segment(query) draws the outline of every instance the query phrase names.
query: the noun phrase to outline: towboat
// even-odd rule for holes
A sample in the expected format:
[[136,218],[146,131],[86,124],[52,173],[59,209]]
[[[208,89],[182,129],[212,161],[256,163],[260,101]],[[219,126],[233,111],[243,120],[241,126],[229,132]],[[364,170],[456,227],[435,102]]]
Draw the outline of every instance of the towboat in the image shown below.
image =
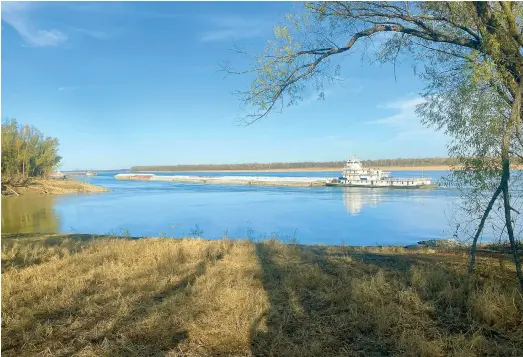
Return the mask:
[[431,184],[431,178],[422,177],[396,178],[392,178],[390,172],[383,171],[381,170],[364,168],[360,160],[354,157],[347,160],[340,177],[326,180],[325,186],[356,187],[381,188],[418,188],[436,186]]

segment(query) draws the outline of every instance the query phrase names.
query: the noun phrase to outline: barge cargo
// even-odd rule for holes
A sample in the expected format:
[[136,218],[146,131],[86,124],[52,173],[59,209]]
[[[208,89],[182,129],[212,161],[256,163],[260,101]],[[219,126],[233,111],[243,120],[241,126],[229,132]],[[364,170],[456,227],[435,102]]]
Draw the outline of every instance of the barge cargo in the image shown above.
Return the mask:
[[184,176],[178,175],[172,176],[148,174],[118,174],[114,177],[119,180],[134,180],[160,182],[196,183],[197,184],[222,184],[245,185],[272,186],[314,187],[325,186],[325,180],[321,178],[301,177],[273,177],[269,176],[265,177],[261,176],[254,177],[246,176]]

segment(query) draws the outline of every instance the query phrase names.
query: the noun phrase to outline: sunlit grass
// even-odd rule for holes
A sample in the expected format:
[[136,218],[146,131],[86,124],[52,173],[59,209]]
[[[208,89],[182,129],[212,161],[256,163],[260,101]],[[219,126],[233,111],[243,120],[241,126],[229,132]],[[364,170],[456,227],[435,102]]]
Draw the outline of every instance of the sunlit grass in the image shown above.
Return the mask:
[[370,248],[307,246],[282,243],[276,240],[254,243],[250,241],[152,238],[136,239],[79,235],[29,235],[17,238],[4,235],[2,241],[2,356],[48,356],[208,356],[212,355],[255,356],[519,356],[523,355],[523,298],[517,287],[512,264],[504,259],[501,253],[484,254],[479,257],[477,274],[470,279],[466,274],[466,254],[462,252],[426,250],[411,251],[395,247]]

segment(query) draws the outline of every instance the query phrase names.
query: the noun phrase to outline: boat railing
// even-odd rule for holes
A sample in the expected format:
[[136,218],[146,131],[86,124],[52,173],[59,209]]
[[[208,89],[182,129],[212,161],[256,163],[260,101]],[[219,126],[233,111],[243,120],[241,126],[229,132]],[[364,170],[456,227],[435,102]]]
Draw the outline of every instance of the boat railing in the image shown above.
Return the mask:
[[390,181],[408,181],[425,180],[431,180],[431,178],[425,177],[411,177],[407,178],[389,178]]

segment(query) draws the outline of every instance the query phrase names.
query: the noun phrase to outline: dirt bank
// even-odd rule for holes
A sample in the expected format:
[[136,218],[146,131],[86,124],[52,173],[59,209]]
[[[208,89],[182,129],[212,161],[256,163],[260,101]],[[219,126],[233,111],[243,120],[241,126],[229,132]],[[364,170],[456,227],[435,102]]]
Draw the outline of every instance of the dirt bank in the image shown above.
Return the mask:
[[16,196],[16,195],[39,194],[63,194],[108,192],[109,190],[103,187],[98,186],[70,179],[61,180],[51,179],[33,179],[31,182],[24,186],[14,186],[2,184],[2,195],[11,195]]

